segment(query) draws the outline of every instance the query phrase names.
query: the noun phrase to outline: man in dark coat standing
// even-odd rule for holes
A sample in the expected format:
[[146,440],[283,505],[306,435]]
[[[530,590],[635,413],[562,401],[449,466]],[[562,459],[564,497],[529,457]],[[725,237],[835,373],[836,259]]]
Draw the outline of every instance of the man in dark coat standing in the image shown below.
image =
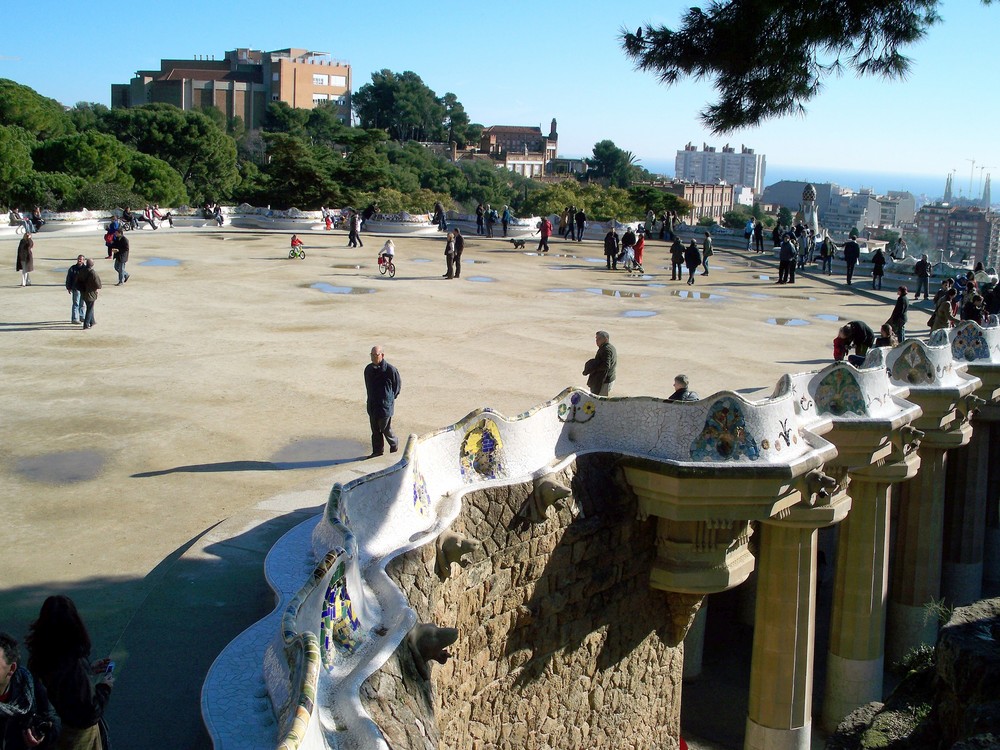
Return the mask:
[[598,349],[595,357],[587,361],[583,370],[583,374],[588,376],[588,387],[594,395],[609,397],[613,382],[616,378],[617,353],[614,347],[610,344],[609,335],[606,331],[596,331],[595,338]]
[[847,266],[846,277],[846,283],[851,286],[855,267],[860,259],[860,245],[853,236],[843,246],[844,257]]
[[86,261],[85,268],[77,273],[77,287],[80,291],[86,306],[86,311],[82,329],[86,330],[96,325],[94,312],[102,283],[93,264],[93,260],[88,258]]
[[617,270],[617,258],[620,248],[620,239],[612,223],[604,239],[604,254],[606,258],[606,266],[608,270]]
[[385,361],[382,347],[377,345],[370,350],[371,362],[365,369],[364,374],[367,396],[367,412],[369,416],[372,434],[372,452],[368,458],[384,455],[384,442],[388,440],[390,454],[398,451],[398,440],[392,431],[391,422],[394,411],[394,404],[401,391],[401,379],[398,369]]
[[115,271],[118,273],[118,281],[116,285],[121,285],[128,281],[130,275],[126,272],[125,268],[129,258],[129,242],[123,230],[119,229],[115,234],[114,240],[112,244]]
[[459,279],[461,272],[461,260],[464,249],[464,236],[461,234],[459,226],[455,226],[452,230],[454,234],[454,262],[455,270],[454,277]]

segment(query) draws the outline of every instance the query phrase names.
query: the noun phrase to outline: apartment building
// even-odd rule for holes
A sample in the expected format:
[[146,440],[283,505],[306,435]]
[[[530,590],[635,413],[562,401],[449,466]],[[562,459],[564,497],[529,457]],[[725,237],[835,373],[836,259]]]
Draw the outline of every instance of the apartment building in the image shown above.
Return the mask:
[[1000,216],[991,211],[977,207],[955,206],[942,202],[924,205],[916,214],[915,221],[919,233],[926,237],[932,251],[942,250],[944,259],[954,262],[981,261],[986,265],[996,267],[998,260],[998,244],[1000,240]]
[[281,101],[298,108],[310,108],[330,102],[337,109],[339,119],[347,125],[351,120],[351,66],[345,62],[333,60],[328,53],[291,48],[267,52],[245,48],[225,52],[220,61],[206,55],[190,59],[162,59],[159,70],[140,70],[127,84],[111,84],[111,108],[136,106],[159,102],[172,104],[182,109],[200,109],[207,106],[217,107],[228,117],[241,117],[249,128],[259,128],[269,102]]
[[675,179],[700,184],[711,184],[723,181],[731,185],[751,187],[756,195],[763,193],[763,184],[766,168],[766,157],[762,154],[758,154],[752,149],[742,146],[739,152],[727,144],[720,152],[704,143],[702,151],[689,142],[683,149],[676,152],[675,163]]

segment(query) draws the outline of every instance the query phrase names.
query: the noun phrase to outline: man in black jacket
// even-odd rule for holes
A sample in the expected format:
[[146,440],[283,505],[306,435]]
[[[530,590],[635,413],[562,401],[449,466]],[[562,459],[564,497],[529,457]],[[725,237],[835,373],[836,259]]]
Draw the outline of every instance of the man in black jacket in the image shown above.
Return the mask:
[[391,454],[398,451],[398,440],[392,431],[391,422],[394,411],[394,403],[401,391],[401,379],[398,369],[385,361],[382,346],[375,345],[370,352],[371,362],[364,370],[364,377],[367,395],[367,412],[369,416],[372,434],[372,452],[368,458],[384,455],[384,442],[388,441]]
[[851,286],[855,267],[860,259],[860,245],[854,237],[850,237],[843,247],[844,256],[847,267],[846,276],[846,283]]
[[78,275],[85,267],[85,255],[78,255],[76,264],[68,268],[65,284],[66,290],[70,293],[72,302],[71,313],[71,323],[82,323],[85,315],[85,306],[81,291],[78,286]]

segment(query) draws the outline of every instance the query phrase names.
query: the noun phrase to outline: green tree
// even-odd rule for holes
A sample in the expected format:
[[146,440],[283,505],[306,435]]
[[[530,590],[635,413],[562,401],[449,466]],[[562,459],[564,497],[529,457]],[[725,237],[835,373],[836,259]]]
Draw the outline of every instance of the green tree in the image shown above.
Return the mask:
[[629,158],[635,159],[630,153],[619,148],[610,140],[602,140],[593,146],[593,157],[586,159],[588,170],[588,179],[597,178],[612,186],[626,188],[631,184],[632,174],[632,165]]
[[42,140],[74,132],[73,122],[66,114],[62,105],[55,100],[40,95],[32,89],[8,79],[0,79],[0,125],[21,127],[37,139]]
[[658,216],[665,211],[674,211],[681,215],[685,215],[693,209],[692,203],[676,195],[649,185],[637,185],[629,188],[628,193],[637,213],[644,216],[648,210],[652,210]]
[[67,113],[77,132],[82,132],[93,129],[98,129],[102,120],[110,110],[107,106],[99,103],[78,102]]
[[31,156],[31,148],[34,143],[32,135],[21,127],[0,125],[0,203],[8,205],[14,202],[10,193],[11,186],[16,179],[33,171],[33,164]]
[[742,229],[746,226],[747,221],[754,218],[751,207],[737,203],[732,210],[724,213],[722,225],[727,228]]
[[63,172],[80,177],[88,182],[118,184],[127,189],[132,189],[133,180],[130,174],[121,168],[130,158],[130,149],[113,136],[92,130],[86,132],[52,138],[38,145],[33,154],[33,160],[37,171]]
[[[188,195],[183,181],[178,173],[171,166],[161,159],[136,151],[130,151],[127,159],[121,168],[131,177],[132,192],[142,197],[142,203],[150,202],[167,206],[178,206],[188,203]],[[142,205],[137,202],[124,205]]]
[[80,199],[80,193],[87,183],[81,178],[69,174],[54,172],[37,172],[31,171],[15,179],[8,187],[11,205],[30,206],[38,205],[57,210],[76,210],[87,207]]
[[782,226],[788,227],[792,225],[793,221],[793,216],[791,210],[783,206],[779,208],[778,221]]
[[364,85],[353,95],[353,105],[362,127],[383,129],[395,140],[441,141],[448,137],[450,123],[449,115],[457,116],[459,129],[466,127],[463,121],[464,110],[456,98],[450,99],[448,107],[422,80],[416,73],[409,71],[397,74],[387,69],[372,73],[372,82]]
[[112,109],[104,120],[104,128],[124,143],[166,162],[180,174],[190,198],[195,203],[228,198],[239,181],[235,141],[202,112],[181,110],[169,104],[152,104],[126,109]]
[[938,21],[939,0],[818,0],[810,4],[795,0],[716,0],[706,9],[690,7],[677,30],[649,25],[621,35],[623,50],[639,69],[655,73],[668,86],[688,77],[712,79],[720,99],[702,111],[701,120],[716,134],[759,124],[765,119],[801,112],[804,104],[819,93],[824,78],[848,68],[859,74],[902,80],[910,69],[910,61],[901,50],[923,38],[931,26]]
[[307,109],[295,108],[283,101],[277,101],[268,103],[262,123],[262,131],[284,133],[301,138],[306,136],[306,125],[311,111]]
[[263,185],[262,196],[267,204],[280,208],[298,207],[304,209],[317,207],[321,205],[336,205],[342,202],[344,195],[341,185],[333,178],[334,171],[338,170],[341,157],[325,147],[311,146],[302,138],[285,133],[268,133],[264,136],[267,143],[269,160]]

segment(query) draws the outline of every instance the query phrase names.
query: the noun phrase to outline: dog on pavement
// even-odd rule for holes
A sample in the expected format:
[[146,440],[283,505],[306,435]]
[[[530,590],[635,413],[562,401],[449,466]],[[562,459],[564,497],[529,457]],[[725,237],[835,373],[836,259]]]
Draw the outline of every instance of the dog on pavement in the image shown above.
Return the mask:
[[525,240],[521,239],[515,239],[511,238],[510,241],[513,245],[515,249],[524,249],[525,245]]

